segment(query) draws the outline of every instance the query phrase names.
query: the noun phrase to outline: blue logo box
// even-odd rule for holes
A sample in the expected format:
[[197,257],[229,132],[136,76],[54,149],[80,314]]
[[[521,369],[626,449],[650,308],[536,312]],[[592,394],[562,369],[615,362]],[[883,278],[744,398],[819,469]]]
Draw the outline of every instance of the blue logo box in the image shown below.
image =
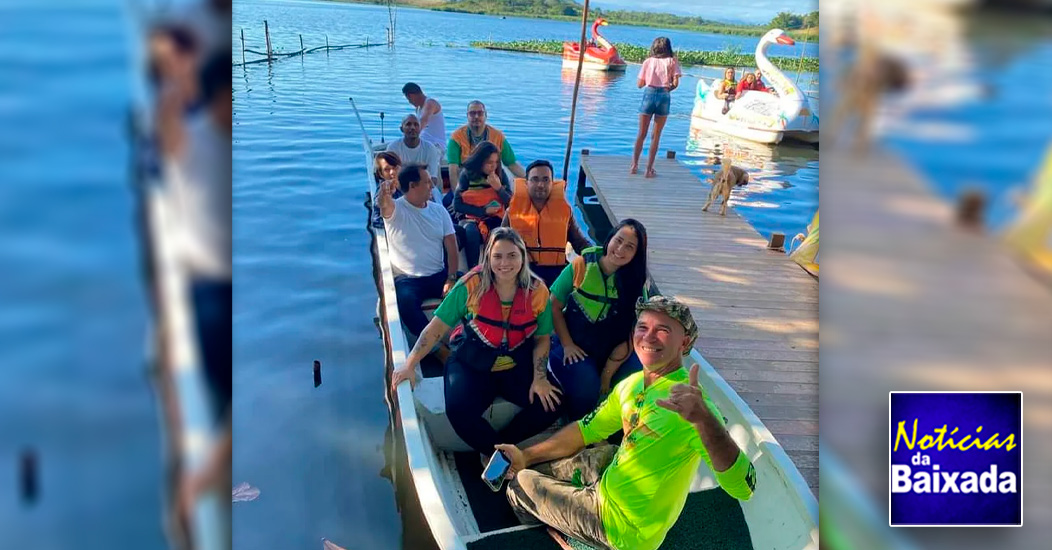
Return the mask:
[[889,526],[936,527],[1022,526],[1022,461],[1023,443],[1022,420],[1022,392],[889,392]]

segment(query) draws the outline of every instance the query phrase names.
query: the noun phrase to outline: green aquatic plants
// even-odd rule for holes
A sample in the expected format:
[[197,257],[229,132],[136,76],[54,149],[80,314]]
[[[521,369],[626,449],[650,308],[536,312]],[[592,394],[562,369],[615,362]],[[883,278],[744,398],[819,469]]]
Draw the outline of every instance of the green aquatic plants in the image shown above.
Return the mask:
[[[741,48],[729,47],[723,50],[708,51],[677,50],[677,56],[683,66],[753,67],[755,64],[755,56],[750,53],[742,53]],[[471,47],[499,50],[558,55],[562,55],[562,42],[551,40],[529,40],[525,41],[470,41]],[[811,72],[818,72],[819,60],[815,57],[773,57],[768,59],[777,67],[784,70]],[[619,43],[615,45],[622,58],[629,62],[643,62],[649,54],[649,47],[630,44]]]

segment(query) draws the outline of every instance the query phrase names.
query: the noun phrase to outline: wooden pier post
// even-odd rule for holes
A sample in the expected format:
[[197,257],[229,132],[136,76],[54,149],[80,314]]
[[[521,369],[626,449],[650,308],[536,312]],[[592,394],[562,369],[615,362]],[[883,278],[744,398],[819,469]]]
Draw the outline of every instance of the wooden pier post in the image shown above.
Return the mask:
[[240,30],[240,37],[242,49],[243,66],[244,65],[246,61],[245,56],[245,45],[244,32],[242,27]]
[[267,20],[264,20],[265,34],[266,46],[268,63],[272,58],[272,51],[271,42],[269,34],[269,26]]
[[785,238],[784,234],[780,233],[772,233],[772,234],[768,243],[768,248],[772,250],[784,251],[784,246]]
[[586,148],[583,148],[580,154],[582,158],[581,164],[579,168],[578,180],[577,185],[578,189],[583,189],[585,185],[587,180],[587,176],[584,167],[584,157],[589,156],[590,150]]

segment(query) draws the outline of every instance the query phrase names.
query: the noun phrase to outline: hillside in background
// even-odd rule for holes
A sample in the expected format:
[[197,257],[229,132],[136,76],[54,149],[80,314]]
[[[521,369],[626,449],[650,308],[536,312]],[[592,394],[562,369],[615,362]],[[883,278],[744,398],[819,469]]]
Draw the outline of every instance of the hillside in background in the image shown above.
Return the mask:
[[[668,28],[710,33],[759,36],[771,28],[781,28],[789,32],[790,36],[814,42],[818,40],[818,11],[805,14],[778,13],[767,25],[741,25],[709,20],[700,17],[640,11],[608,10],[590,7],[589,13],[590,19],[601,16],[607,19],[611,24]],[[393,5],[444,11],[479,14],[528,17],[563,20],[579,20],[584,5],[568,0],[393,0]],[[360,3],[387,4],[386,0],[329,0]]]

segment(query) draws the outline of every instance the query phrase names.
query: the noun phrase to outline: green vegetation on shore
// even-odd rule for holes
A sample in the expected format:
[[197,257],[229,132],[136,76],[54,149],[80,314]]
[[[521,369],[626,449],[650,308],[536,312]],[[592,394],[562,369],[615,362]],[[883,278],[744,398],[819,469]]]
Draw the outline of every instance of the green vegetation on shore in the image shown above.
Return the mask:
[[[751,53],[746,54],[734,50],[712,51],[699,51],[677,50],[676,55],[684,66],[694,65],[728,67],[755,67],[755,56]],[[472,41],[469,46],[489,49],[558,55],[562,55],[562,42],[553,40],[543,41]],[[777,67],[783,70],[813,72],[817,72],[819,67],[819,59],[815,57],[772,57],[768,59]],[[620,43],[616,43],[616,47],[623,60],[630,62],[642,62],[649,55],[649,47]]]
[[[783,12],[774,17],[767,25],[744,25],[708,20],[701,17],[639,11],[607,10],[591,7],[589,13],[591,18],[602,16],[613,25],[656,27],[719,34],[760,36],[772,28],[782,28],[794,39],[816,42],[818,38],[818,12],[800,15]],[[441,11],[537,18],[571,21],[579,21],[583,6],[571,0],[393,0],[394,5]],[[329,0],[358,3],[387,4],[386,0]]]

